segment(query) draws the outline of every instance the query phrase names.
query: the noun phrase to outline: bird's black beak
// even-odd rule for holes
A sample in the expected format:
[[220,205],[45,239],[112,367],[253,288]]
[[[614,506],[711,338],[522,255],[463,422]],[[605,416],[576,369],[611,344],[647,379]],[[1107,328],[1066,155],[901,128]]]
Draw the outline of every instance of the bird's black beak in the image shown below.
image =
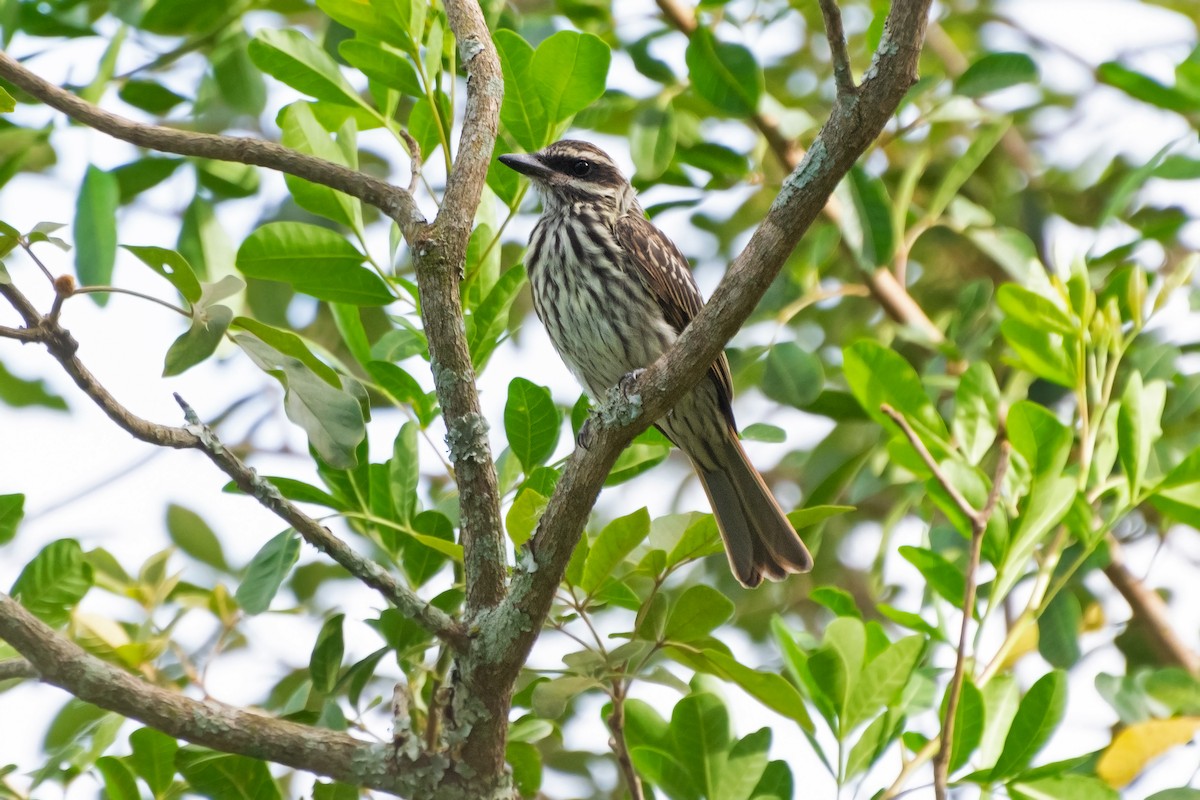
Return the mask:
[[554,171],[548,167],[534,154],[505,154],[498,157],[500,162],[510,168],[535,180],[546,180]]

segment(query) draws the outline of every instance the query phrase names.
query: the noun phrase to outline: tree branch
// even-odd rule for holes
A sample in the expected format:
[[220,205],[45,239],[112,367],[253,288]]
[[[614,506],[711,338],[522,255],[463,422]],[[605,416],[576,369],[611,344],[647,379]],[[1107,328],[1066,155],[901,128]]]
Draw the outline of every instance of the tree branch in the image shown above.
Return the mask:
[[281,495],[277,489],[221,444],[214,433],[192,416],[187,427],[172,427],[153,423],[136,415],[117,401],[75,355],[79,344],[56,320],[40,315],[24,295],[12,284],[0,284],[0,294],[17,309],[38,341],[44,345],[80,389],[116,424],[139,440],[162,447],[200,450],[244,491],[289,524],[310,544],[329,556],[365,584],[378,591],[401,611],[430,632],[461,651],[466,645],[466,635],[461,625],[444,612],[430,605],[376,563],[360,555],[318,522]]
[[159,151],[265,167],[341,191],[379,209],[397,222],[406,240],[411,243],[427,223],[409,193],[398,187],[354,170],[262,140],[193,132],[134,122],[124,117],[105,111],[36,75],[6,53],[0,51],[0,75],[45,104],[60,111],[76,121],[123,141]]
[[557,587],[591,509],[613,462],[632,437],[666,413],[680,393],[695,385],[757,305],[787,257],[819,213],[839,181],[882,130],[913,81],[930,4],[928,0],[893,4],[879,49],[856,98],[838,98],[830,116],[800,165],[786,180],[774,204],[707,303],[670,350],[642,373],[629,399],[602,407],[589,448],[573,452],[535,533],[519,557],[507,600],[488,621],[487,630],[521,632],[507,648],[496,669],[515,676],[550,608]]
[[457,40],[461,63],[468,72],[466,109],[457,152],[437,217],[413,249],[425,327],[437,393],[447,428],[447,442],[458,485],[466,593],[466,617],[469,623],[480,610],[495,607],[506,594],[507,555],[501,522],[498,482],[488,438],[488,423],[481,413],[471,355],[466,338],[459,287],[469,241],[495,142],[503,84],[499,61],[479,5],[471,0],[446,0],[447,18]]
[[1171,624],[1166,605],[1160,595],[1146,586],[1128,567],[1123,546],[1110,533],[1107,539],[1110,562],[1104,569],[1106,576],[1130,606],[1134,619],[1139,622],[1141,631],[1146,635],[1157,654],[1164,662],[1180,666],[1195,676],[1200,677],[1200,656],[1181,640]]
[[39,677],[38,672],[34,666],[27,659],[15,658],[0,661],[0,681],[19,679],[35,678]]
[[853,79],[840,10],[835,0],[818,0],[824,20],[827,39],[830,47],[836,87],[839,95],[850,96],[858,92]]
[[154,685],[97,658],[53,631],[8,595],[0,592],[0,637],[22,654],[44,682],[63,688],[77,698],[142,722],[175,737],[226,752],[235,753],[275,762],[350,783],[410,797],[447,800],[465,796],[446,756],[422,754],[413,759],[390,744],[368,743],[338,732],[303,725],[209,700],[199,701]]
[[[944,335],[888,268],[865,270],[865,281],[872,295],[887,314],[895,321],[919,331],[929,341],[936,344],[944,341]],[[767,142],[769,148],[784,167],[794,173],[807,155],[800,146],[783,135],[776,121],[757,111],[750,120]],[[692,10],[680,4],[679,0],[655,0],[658,6],[668,21],[676,28],[690,37],[697,27],[696,17]],[[826,217],[836,223],[841,219],[843,212],[836,198],[828,196],[823,209]],[[841,91],[839,83],[839,100],[849,108],[854,106],[845,100],[851,96]],[[838,83],[836,61],[839,56],[835,55],[835,83]],[[823,12],[826,4],[835,0],[821,0]],[[840,13],[837,21],[840,26]]]

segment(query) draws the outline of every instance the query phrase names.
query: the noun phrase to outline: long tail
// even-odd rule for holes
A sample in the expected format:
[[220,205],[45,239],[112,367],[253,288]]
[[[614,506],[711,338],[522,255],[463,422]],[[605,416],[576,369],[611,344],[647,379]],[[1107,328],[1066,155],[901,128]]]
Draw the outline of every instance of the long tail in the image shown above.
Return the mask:
[[790,573],[809,572],[813,563],[811,555],[789,522],[760,475],[750,462],[734,431],[728,427],[720,442],[712,442],[712,455],[716,455],[716,469],[706,470],[694,461],[702,485],[709,499],[722,536],[733,573],[740,583],[751,588],[759,585],[764,577],[771,580],[781,580]]

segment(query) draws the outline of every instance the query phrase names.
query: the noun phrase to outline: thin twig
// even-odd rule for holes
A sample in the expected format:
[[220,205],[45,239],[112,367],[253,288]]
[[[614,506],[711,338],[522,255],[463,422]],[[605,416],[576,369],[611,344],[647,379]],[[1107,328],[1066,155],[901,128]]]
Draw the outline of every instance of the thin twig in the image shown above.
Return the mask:
[[834,76],[838,94],[844,96],[851,96],[857,94],[857,87],[854,83],[840,10],[835,0],[818,0],[824,19],[827,39],[830,47]]
[[155,424],[135,415],[112,395],[75,355],[79,344],[57,321],[41,316],[25,296],[13,284],[0,284],[0,293],[39,334],[39,339],[82,391],[116,424],[140,440],[162,447],[201,450],[244,491],[289,524],[307,541],[332,558],[365,584],[379,591],[403,613],[428,630],[459,649],[466,647],[467,639],[463,627],[444,612],[429,604],[375,562],[360,555],[326,528],[281,495],[275,486],[261,477],[221,443],[209,427],[202,424],[194,411],[181,400],[189,424],[182,428]]
[[616,758],[625,783],[630,795],[631,800],[644,800],[645,796],[640,778],[633,765],[625,734],[625,713],[624,704],[626,688],[622,680],[618,679],[613,683],[612,702],[612,710],[606,720],[611,736],[609,744]]
[[1166,663],[1180,666],[1195,676],[1200,676],[1200,656],[1180,639],[1170,621],[1166,605],[1159,594],[1146,586],[1128,567],[1123,547],[1110,532],[1107,539],[1109,563],[1104,569],[1105,574],[1129,605],[1140,628],[1146,635],[1159,657]]
[[976,511],[948,478],[927,448],[903,415],[887,403],[881,405],[880,410],[897,424],[925,464],[929,468],[938,484],[943,487],[961,512],[970,519],[974,519],[977,515]]
[[406,129],[400,128],[396,133],[405,141],[410,157],[410,182],[407,190],[411,194],[415,194],[421,178],[423,159],[419,143]]
[[194,132],[136,122],[104,110],[38,76],[6,53],[0,51],[0,75],[45,104],[98,131],[139,146],[160,151],[265,167],[341,191],[379,209],[396,221],[407,240],[411,242],[427,223],[410,193],[388,183],[352,169],[269,142],[247,137],[236,137]]
[[21,658],[17,658],[0,661],[0,681],[19,679],[25,679],[36,678],[40,675],[32,663],[25,659]]
[[962,619],[954,672],[948,690],[939,748],[933,763],[935,797],[939,800],[946,800],[947,785],[952,748],[955,719],[965,675],[966,651],[971,621],[973,617],[982,544],[985,531],[999,499],[1004,479],[1011,460],[1011,444],[1005,440],[1001,445],[999,460],[993,478],[993,485],[984,508],[972,515],[972,533],[962,609]]

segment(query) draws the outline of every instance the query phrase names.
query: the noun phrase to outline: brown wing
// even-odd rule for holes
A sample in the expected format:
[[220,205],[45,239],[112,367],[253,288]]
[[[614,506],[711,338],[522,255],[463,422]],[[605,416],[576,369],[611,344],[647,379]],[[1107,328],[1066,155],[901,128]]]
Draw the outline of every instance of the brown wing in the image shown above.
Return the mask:
[[[642,216],[640,209],[635,206],[630,212],[618,218],[613,229],[617,240],[625,251],[628,265],[634,269],[646,287],[654,294],[669,324],[681,332],[700,311],[704,303],[685,257],[668,237]],[[729,364],[723,352],[710,368],[710,374],[716,384],[723,408],[732,426],[733,422],[731,407],[733,388]]]

